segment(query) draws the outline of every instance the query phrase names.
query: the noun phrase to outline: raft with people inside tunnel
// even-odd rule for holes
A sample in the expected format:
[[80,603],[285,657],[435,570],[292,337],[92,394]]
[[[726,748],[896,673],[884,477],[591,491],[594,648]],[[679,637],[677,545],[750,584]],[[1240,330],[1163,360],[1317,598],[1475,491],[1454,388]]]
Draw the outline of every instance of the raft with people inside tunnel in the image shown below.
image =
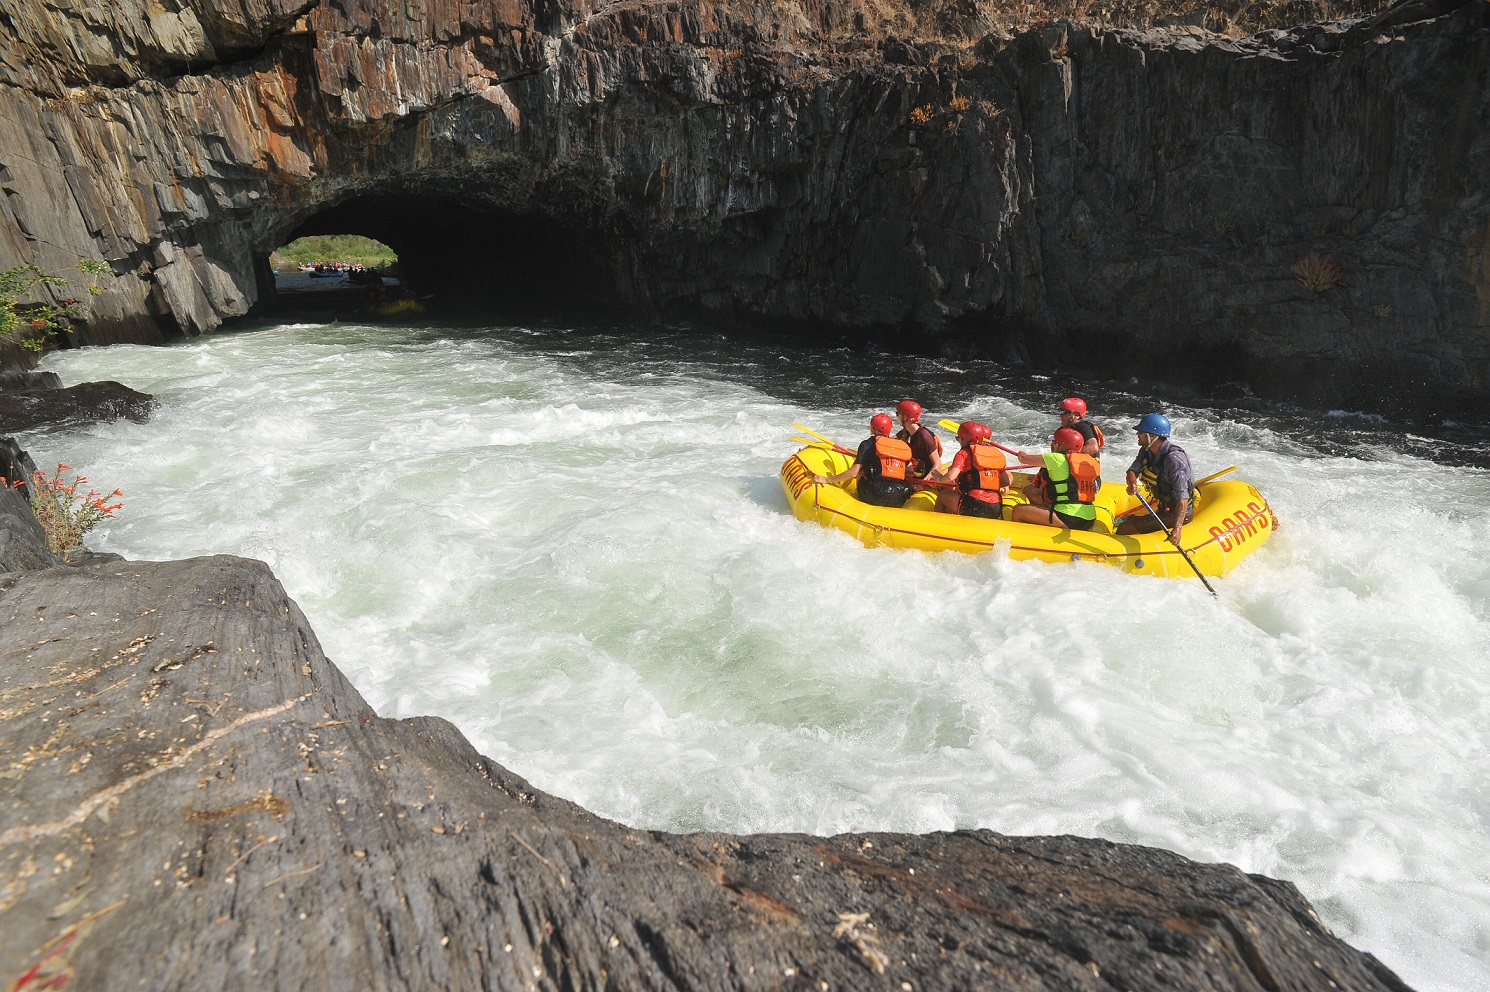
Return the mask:
[[[1231,469],[1196,482],[1194,517],[1181,528],[1180,548],[1171,543],[1167,531],[1135,534],[1114,533],[1124,517],[1144,511],[1141,494],[1129,494],[1123,482],[1102,482],[1092,501],[1096,518],[1090,530],[1079,530],[937,511],[935,484],[915,482],[916,492],[901,506],[875,506],[855,498],[859,479],[837,484],[813,481],[844,472],[854,461],[854,453],[823,438],[791,454],[782,465],[779,479],[796,518],[845,532],[868,547],[979,553],[1003,547],[1011,559],[1057,562],[1090,561],[1116,566],[1127,572],[1171,577],[1224,576],[1263,545],[1278,527],[1276,515],[1264,496],[1250,483],[1226,478]],[[1035,475],[1015,472],[1003,494],[1004,518],[1011,517],[1013,507],[1030,504],[1026,492]]]

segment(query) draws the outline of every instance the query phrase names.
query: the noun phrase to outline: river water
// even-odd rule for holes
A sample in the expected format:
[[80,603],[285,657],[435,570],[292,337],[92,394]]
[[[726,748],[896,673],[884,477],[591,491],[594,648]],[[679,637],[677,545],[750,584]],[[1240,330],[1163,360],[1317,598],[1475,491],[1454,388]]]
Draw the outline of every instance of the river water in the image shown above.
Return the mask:
[[[154,418],[21,436],[43,468],[62,460],[126,496],[122,515],[89,535],[92,547],[146,560],[229,553],[266,560],[308,615],[329,654],[382,715],[448,717],[485,753],[548,791],[633,826],[681,831],[926,831],[981,827],[1012,834],[1077,834],[1155,846],[1295,882],[1339,936],[1379,957],[1420,990],[1490,989],[1490,470],[1490,432],[1448,426],[1429,436],[1366,417],[1185,405],[1159,387],[1052,379],[988,363],[906,358],[659,329],[554,324],[493,328],[283,325],[152,348],[125,346],[53,354],[44,364],[69,383],[114,378],[158,397]],[[791,517],[776,477],[796,421],[851,445],[865,436],[868,416],[911,394],[936,418],[981,418],[1003,442],[1036,448],[1055,427],[1054,402],[1069,390],[1084,393],[1110,434],[1109,476],[1130,459],[1135,416],[1162,404],[1200,475],[1236,464],[1276,508],[1282,529],[1208,596],[1197,582],[1126,575],[1107,567],[875,550]]]

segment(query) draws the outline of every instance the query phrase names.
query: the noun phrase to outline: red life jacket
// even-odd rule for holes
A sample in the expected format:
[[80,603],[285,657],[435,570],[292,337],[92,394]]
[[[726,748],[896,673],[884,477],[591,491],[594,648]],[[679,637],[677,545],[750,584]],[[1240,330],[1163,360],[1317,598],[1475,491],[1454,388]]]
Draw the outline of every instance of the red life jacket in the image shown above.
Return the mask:
[[968,453],[969,466],[958,474],[957,483],[963,493],[968,494],[975,490],[981,490],[995,494],[1001,494],[1001,472],[1008,464],[1002,452],[988,444],[976,443],[964,449]]
[[905,441],[885,436],[875,436],[875,451],[879,461],[880,470],[879,478],[903,481],[906,477],[908,465],[912,459],[911,449]]

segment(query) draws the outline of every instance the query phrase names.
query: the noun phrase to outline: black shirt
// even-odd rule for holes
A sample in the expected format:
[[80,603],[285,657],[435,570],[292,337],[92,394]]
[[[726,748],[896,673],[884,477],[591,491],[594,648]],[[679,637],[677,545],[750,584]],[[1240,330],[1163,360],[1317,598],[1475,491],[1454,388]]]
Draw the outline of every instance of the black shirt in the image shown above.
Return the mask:
[[1151,453],[1148,448],[1141,449],[1138,456],[1128,469],[1140,477],[1145,466],[1152,466],[1156,476],[1154,495],[1167,509],[1175,506],[1179,500],[1191,498],[1194,482],[1193,472],[1186,452],[1166,439],[1161,442],[1157,452]]
[[939,447],[937,437],[927,428],[921,425],[914,435],[908,435],[904,427],[896,433],[895,437],[908,443],[915,461],[912,471],[917,478],[924,477],[931,469],[932,455]]
[[878,481],[881,476],[881,463],[875,448],[875,437],[872,436],[861,443],[858,447],[855,459],[855,464],[861,464],[865,478],[871,481]]

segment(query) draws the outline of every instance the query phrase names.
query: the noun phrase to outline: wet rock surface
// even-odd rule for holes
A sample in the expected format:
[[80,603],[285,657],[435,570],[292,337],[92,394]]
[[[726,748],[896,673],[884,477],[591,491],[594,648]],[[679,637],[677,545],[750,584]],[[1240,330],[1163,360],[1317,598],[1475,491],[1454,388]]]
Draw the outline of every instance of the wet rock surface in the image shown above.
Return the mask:
[[629,829],[543,793],[477,753],[451,725],[439,719],[386,720],[376,715],[322,652],[304,617],[264,564],[226,556],[175,562],[102,562],[0,575],[0,978],[18,988],[510,989],[997,989],[1404,990],[1381,963],[1330,936],[1292,885],[1155,850],[1071,837],[1015,838],[980,830],[926,835],[679,835]]
[[1490,199],[1482,177],[1490,152],[1490,14],[1483,0],[1408,0],[1372,18],[1231,38],[1185,24],[1137,32],[1053,20],[1017,34],[995,31],[979,3],[951,6],[918,25],[912,7],[699,0],[558,1],[483,0],[457,5],[251,0],[164,12],[137,0],[92,10],[0,0],[15,35],[0,57],[0,265],[33,261],[54,273],[99,256],[111,263],[78,341],[148,341],[209,331],[274,295],[265,254],[297,233],[362,232],[391,243],[427,283],[496,304],[522,293],[554,301],[587,295],[658,314],[721,313],[849,328],[903,348],[1150,373],[1205,384],[1237,384],[1304,404],[1490,416]]
[[29,481],[38,469],[32,458],[9,437],[0,437],[0,480],[4,480],[0,490],[0,573],[51,567],[61,563],[59,558],[50,551],[44,530],[29,507]]
[[151,396],[114,381],[87,382],[64,388],[54,373],[32,373],[13,387],[0,380],[0,433],[25,431],[41,427],[70,425],[124,419],[144,421],[155,406]]

